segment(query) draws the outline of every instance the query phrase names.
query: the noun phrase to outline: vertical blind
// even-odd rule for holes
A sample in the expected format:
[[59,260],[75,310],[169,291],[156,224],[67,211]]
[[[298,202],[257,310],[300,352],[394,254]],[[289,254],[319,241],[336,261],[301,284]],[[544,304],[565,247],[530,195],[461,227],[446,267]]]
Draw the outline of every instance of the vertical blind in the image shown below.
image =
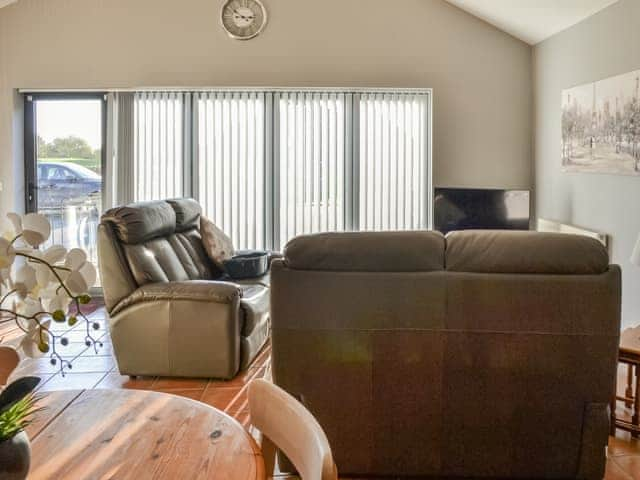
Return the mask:
[[190,94],[175,92],[144,92],[135,94],[133,118],[134,124],[134,197],[136,201],[178,197],[183,195],[184,172],[185,164],[183,144],[184,140],[184,108]]
[[193,92],[150,92],[122,93],[117,112],[117,181],[124,185],[115,189],[117,202],[192,196],[200,202],[204,212],[232,238],[236,249],[280,249],[292,237],[305,233],[348,230],[395,230],[429,228],[431,203],[430,154],[430,92],[305,90],[273,91],[243,90],[217,91]]
[[231,237],[236,248],[265,248],[266,241],[265,230],[265,96],[264,92],[204,92],[195,94],[195,109],[197,117],[197,146],[195,155],[197,167],[196,197],[202,206],[204,214],[210,218]]
[[300,234],[328,231],[340,231],[345,229],[346,167],[346,150],[348,130],[346,123],[347,94],[334,92],[283,92],[276,95],[277,115],[279,137],[277,141],[279,226],[279,238],[285,241]]
[[427,194],[429,189],[427,137],[428,113],[428,97],[424,95],[401,95],[390,93],[365,93],[360,96],[359,115],[360,122],[359,135],[360,140],[359,153],[359,230],[396,230],[428,228]]

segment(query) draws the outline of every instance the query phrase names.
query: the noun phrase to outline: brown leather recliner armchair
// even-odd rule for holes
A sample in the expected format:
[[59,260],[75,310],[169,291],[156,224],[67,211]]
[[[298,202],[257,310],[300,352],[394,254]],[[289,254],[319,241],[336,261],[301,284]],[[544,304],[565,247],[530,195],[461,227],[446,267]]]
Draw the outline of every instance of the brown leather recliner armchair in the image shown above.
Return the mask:
[[621,285],[619,266],[609,265],[607,252],[599,242],[585,237],[531,232],[455,232],[447,235],[425,232],[402,232],[322,234],[295,238],[286,246],[284,259],[273,262],[271,296],[273,381],[304,403],[324,428],[342,474],[379,476],[603,479],[609,422],[608,405],[614,389],[620,322]]
[[199,377],[233,378],[240,369],[247,367],[265,343],[269,329],[269,303],[268,282],[259,279],[241,284],[221,280],[222,274],[206,256],[199,230],[201,209],[198,203],[190,198],[132,204],[107,211],[102,217],[98,232],[99,267],[106,307],[110,318],[110,331],[118,367],[122,374]]

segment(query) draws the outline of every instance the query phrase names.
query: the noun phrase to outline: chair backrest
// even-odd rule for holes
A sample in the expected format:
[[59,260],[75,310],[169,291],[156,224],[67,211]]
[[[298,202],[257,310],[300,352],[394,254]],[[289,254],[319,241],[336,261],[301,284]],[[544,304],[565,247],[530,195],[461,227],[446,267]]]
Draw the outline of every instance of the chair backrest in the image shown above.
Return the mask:
[[194,199],[175,199],[173,200],[135,203],[111,209],[103,214],[98,232],[98,247],[100,270],[106,306],[109,311],[123,298],[137,288],[149,283],[194,280],[210,280],[218,277],[220,273],[207,257],[200,234],[200,223],[201,207]]
[[18,365],[20,361],[20,357],[14,348],[7,346],[0,346],[0,390],[8,383],[8,378]]
[[[302,404],[283,390],[271,383],[262,379],[258,379],[251,382],[248,391],[249,404],[252,424],[260,430],[265,440],[273,442],[291,461],[297,470],[302,480],[337,480],[337,472],[328,441],[324,432],[316,420]],[[268,468],[273,468],[273,458],[265,458],[265,462]],[[275,450],[263,451],[266,457],[275,455]],[[267,475],[273,475],[272,469]]]

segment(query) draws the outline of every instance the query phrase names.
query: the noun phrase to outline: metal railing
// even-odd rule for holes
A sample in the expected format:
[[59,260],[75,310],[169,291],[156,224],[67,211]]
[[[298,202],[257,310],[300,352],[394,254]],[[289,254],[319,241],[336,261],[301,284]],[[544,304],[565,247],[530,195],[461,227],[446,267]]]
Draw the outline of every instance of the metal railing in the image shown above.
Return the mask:
[[44,248],[54,244],[63,245],[66,249],[81,248],[86,252],[89,260],[97,267],[98,256],[97,251],[97,228],[99,223],[102,206],[101,196],[97,194],[75,199],[65,200],[60,206],[54,207],[40,208],[39,212],[47,217],[51,224],[52,229],[50,238]]

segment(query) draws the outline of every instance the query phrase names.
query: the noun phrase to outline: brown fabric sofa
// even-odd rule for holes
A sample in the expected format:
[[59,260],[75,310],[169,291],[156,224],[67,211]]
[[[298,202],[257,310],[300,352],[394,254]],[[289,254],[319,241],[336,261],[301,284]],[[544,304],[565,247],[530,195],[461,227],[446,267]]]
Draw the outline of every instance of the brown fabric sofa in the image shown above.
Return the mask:
[[110,320],[110,331],[118,367],[122,374],[230,378],[248,365],[265,343],[269,329],[269,304],[268,283],[261,279],[239,283],[222,281],[222,274],[206,255],[199,232],[200,206],[192,198],[133,204],[109,210],[102,217],[98,232],[99,266],[105,301]]
[[613,392],[619,335],[621,291],[619,267],[608,264],[608,252],[596,241],[585,237],[531,232],[465,231],[443,235],[426,232],[320,234],[295,238],[286,246],[284,258],[273,263],[271,280],[272,354],[274,381],[303,402],[325,429],[341,474],[408,476],[602,479],[604,470],[609,418],[608,403]]

